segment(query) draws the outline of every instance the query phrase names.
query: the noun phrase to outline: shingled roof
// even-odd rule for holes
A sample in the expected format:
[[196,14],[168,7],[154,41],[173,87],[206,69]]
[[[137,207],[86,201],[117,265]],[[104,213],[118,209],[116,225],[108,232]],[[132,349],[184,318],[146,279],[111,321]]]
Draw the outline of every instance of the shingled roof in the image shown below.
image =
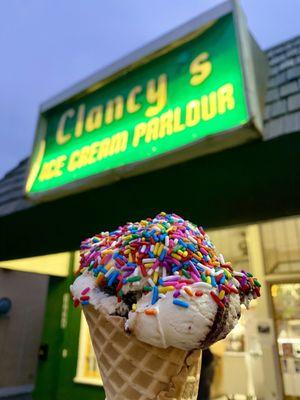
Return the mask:
[[[264,131],[264,139],[269,140],[279,136],[295,132],[300,132],[300,36],[277,45],[265,51],[269,61],[269,74],[265,104]],[[0,181],[0,216],[7,215],[32,206],[32,204],[24,198],[23,193],[28,157],[22,161],[13,169],[8,172]]]
[[29,159],[27,158],[22,160],[18,165],[7,173],[5,175],[0,181],[0,217],[26,208],[30,207],[30,203],[25,199],[23,195],[25,179],[27,168],[28,163]]
[[281,135],[300,131],[300,36],[280,44],[266,51],[269,62],[269,71],[268,88],[266,96],[265,121],[264,134],[267,140]]

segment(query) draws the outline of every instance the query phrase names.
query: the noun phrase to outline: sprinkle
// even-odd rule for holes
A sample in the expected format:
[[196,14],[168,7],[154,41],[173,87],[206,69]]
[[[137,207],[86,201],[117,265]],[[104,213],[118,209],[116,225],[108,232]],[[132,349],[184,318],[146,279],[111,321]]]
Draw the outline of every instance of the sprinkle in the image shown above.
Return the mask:
[[189,263],[192,270],[195,275],[199,278],[200,278],[200,275],[196,267],[191,260]]
[[221,290],[225,291],[226,294],[230,294],[231,292],[231,290],[225,285],[221,284],[220,287],[220,292]]
[[225,260],[223,255],[221,254],[219,254],[218,258],[221,264],[221,265],[225,264]]
[[168,251],[168,249],[166,248],[164,248],[159,257],[159,260],[162,261],[163,261]]
[[104,278],[105,279],[104,275],[102,273],[101,272],[96,279],[96,284],[99,285],[100,285]]
[[[103,232],[83,241],[81,246],[79,274],[85,271],[95,278],[95,283],[100,289],[111,288],[112,293],[116,293],[118,303],[122,301],[123,292],[141,291],[143,295],[152,291],[150,302],[156,303],[159,298],[163,298],[170,291],[173,295],[173,299],[190,305],[177,297],[188,299],[192,296],[199,296],[203,295],[202,289],[210,293],[215,302],[221,307],[227,305],[232,294],[239,294],[244,302],[260,296],[260,283],[251,273],[244,271],[239,272],[234,270],[230,262],[226,262],[222,254],[218,254],[209,238],[202,227],[198,227],[175,214],[160,213],[154,219],[148,218],[135,223],[129,223],[110,232]],[[82,291],[80,299],[73,299],[74,304],[88,304],[89,300],[88,292],[93,288],[86,288]]]
[[146,315],[151,315],[153,316],[158,314],[158,310],[156,309],[146,309],[145,312]]
[[157,286],[154,286],[153,289],[151,303],[153,306],[158,300],[158,290]]
[[193,252],[193,257],[197,260],[202,262],[203,257],[201,253],[199,251],[198,254],[194,253]]
[[164,248],[164,244],[160,244],[158,250],[157,251],[157,255],[160,256],[165,247]]
[[174,290],[174,286],[167,286],[163,287],[161,285],[158,289],[160,294],[161,293],[166,293],[170,291],[173,291]]
[[191,296],[185,292],[186,291],[182,288],[181,290],[180,288],[180,296],[184,298],[188,301],[189,301]]
[[188,287],[187,286],[183,288],[186,293],[190,296],[193,296],[193,294],[192,290]]
[[169,237],[167,234],[165,237],[165,246],[168,247],[169,247]]
[[105,274],[106,279],[111,273],[115,271],[115,268],[113,267],[111,267]]
[[187,283],[185,282],[177,282],[175,286],[175,288],[179,290],[180,289],[185,286],[186,286]]
[[85,295],[86,294],[90,291],[90,287],[86,287],[83,291],[82,289],[81,295]]
[[197,245],[197,240],[195,239],[190,235],[188,235],[188,239],[192,242]]
[[147,276],[147,272],[144,266],[145,265],[140,264],[139,267],[141,272],[144,277]]
[[183,269],[182,268],[182,272],[185,277],[190,278],[191,278],[191,276],[188,272]]
[[231,280],[232,278],[232,276],[230,272],[226,270],[224,270],[226,275],[227,279]]
[[120,265],[118,266],[124,266],[125,264],[125,262],[119,255],[115,260],[116,263]]
[[155,287],[155,285],[152,279],[150,278],[148,278],[148,283],[153,287]]
[[183,260],[182,259],[180,256],[175,253],[172,253],[171,256],[175,259],[179,261]]
[[127,278],[127,282],[136,282],[141,280],[141,277],[139,276],[135,276],[133,277]]
[[202,247],[200,247],[200,252],[204,255],[208,255],[208,252]]
[[261,285],[255,278],[254,281],[255,286],[260,287],[261,287]]
[[100,263],[100,265],[104,266],[111,260],[112,256],[112,254],[111,253],[107,253],[104,257]]
[[119,292],[121,289],[123,285],[123,281],[121,280],[120,280],[116,288],[116,292]]
[[154,247],[153,253],[156,255],[158,255],[158,252],[160,245],[159,243],[156,243]]
[[222,300],[224,299],[225,295],[225,291],[223,290],[222,289],[219,293],[219,299]]
[[187,308],[189,307],[189,303],[186,302],[178,299],[173,299],[173,304],[179,306],[183,308]]
[[168,275],[170,276],[163,277],[162,280],[165,281],[177,281],[181,278],[177,275]]
[[[212,276],[210,277],[212,286],[216,287],[217,285],[216,280],[214,276]],[[207,281],[209,284],[208,278]]]
[[239,288],[240,286],[240,284],[238,280],[232,277],[231,279],[233,284],[237,287]]
[[109,277],[108,286],[112,286],[112,285],[115,281],[117,277],[119,274],[119,272],[118,271],[114,271]]
[[234,277],[244,277],[244,274],[242,272],[234,271],[233,273]]
[[227,288],[229,288],[230,292],[237,294],[239,294],[239,292],[234,286],[230,286],[226,285]]
[[225,306],[213,290],[212,292],[211,290],[210,294],[214,301],[222,308],[226,307]]
[[212,286],[210,284],[203,282],[197,282],[193,284],[193,287],[201,287],[205,289],[211,289]]
[[145,258],[142,260],[143,264],[147,263],[151,263],[156,261],[156,258]]
[[159,275],[158,271],[155,271],[153,275],[153,281],[156,285],[158,280]]
[[132,304],[132,311],[134,311],[135,313],[137,306],[136,304]]
[[195,282],[199,282],[200,280],[200,278],[192,272],[191,273],[191,277]]
[[159,266],[159,261],[157,258],[156,260],[152,266],[153,271],[154,270],[158,268]]

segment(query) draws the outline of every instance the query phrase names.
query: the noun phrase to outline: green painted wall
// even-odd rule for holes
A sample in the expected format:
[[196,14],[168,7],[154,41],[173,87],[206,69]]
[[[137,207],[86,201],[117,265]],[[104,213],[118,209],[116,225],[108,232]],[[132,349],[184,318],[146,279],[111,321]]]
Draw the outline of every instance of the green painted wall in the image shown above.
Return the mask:
[[48,400],[56,398],[56,390],[59,373],[59,366],[61,351],[63,340],[63,333],[60,327],[60,319],[62,303],[62,298],[65,288],[65,279],[60,278],[50,277],[49,282],[48,295],[44,323],[42,338],[41,342],[43,346],[48,346],[48,355],[46,360],[39,360],[37,373],[36,386],[33,397],[36,400]]
[[[69,297],[67,325],[65,329],[61,329],[61,315],[63,299],[63,295],[69,292],[69,286],[74,279],[73,272],[73,257],[71,257],[70,270],[69,278],[50,278],[43,333],[41,342],[48,345],[49,350],[47,360],[43,361],[39,361],[36,383],[36,387],[33,396],[33,400],[80,400],[84,398],[91,400],[105,400],[104,389],[94,386],[75,383],[72,381],[76,374],[80,324],[80,310],[74,308],[71,300]],[[62,354],[63,349],[67,349],[67,356],[63,359]]]

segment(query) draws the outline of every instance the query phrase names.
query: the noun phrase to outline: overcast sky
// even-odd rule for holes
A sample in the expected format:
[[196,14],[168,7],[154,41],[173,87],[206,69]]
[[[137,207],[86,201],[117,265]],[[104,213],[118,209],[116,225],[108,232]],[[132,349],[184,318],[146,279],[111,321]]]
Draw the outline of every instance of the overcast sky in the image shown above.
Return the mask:
[[[216,0],[31,0],[0,0],[0,119],[1,123],[0,140],[0,177],[30,153],[33,139],[39,104],[97,70],[195,16],[221,2]],[[300,34],[299,16],[300,12],[300,0],[242,0],[242,5],[247,16],[250,29],[263,49]]]

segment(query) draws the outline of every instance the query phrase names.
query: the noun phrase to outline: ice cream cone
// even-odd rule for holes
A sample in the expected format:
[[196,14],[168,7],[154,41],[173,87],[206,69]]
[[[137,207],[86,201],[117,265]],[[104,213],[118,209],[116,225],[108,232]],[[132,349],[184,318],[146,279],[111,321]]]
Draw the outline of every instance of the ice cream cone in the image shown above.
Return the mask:
[[171,347],[167,349],[158,348],[147,344],[140,341],[133,336],[125,333],[124,328],[125,319],[117,316],[110,316],[97,310],[91,306],[85,306],[84,313],[88,324],[93,345],[103,382],[107,400],[148,400],[152,399],[167,400],[196,400],[198,391],[201,365],[201,351],[199,350],[189,352]]

